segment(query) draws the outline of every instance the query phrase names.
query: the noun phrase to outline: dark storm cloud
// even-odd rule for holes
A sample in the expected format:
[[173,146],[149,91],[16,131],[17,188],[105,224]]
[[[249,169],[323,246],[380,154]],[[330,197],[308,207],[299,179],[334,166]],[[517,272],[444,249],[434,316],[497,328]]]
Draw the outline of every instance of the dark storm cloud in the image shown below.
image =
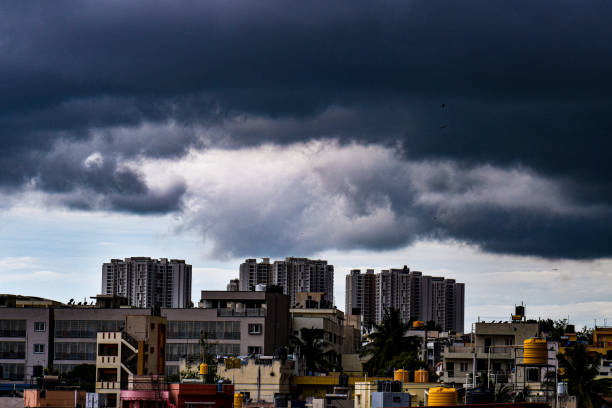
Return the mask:
[[[141,2],[4,2],[0,7],[0,148],[5,159],[0,164],[0,187],[18,188],[34,181],[37,188],[66,198],[66,205],[137,212],[178,210],[185,188],[180,182],[164,191],[151,191],[137,171],[119,164],[144,157],[181,157],[192,148],[219,145],[237,147],[267,142],[290,143],[322,138],[395,146],[408,161],[449,161],[469,168],[487,163],[506,168],[522,167],[555,181],[574,203],[609,208],[612,203],[611,163],[612,93],[611,3],[597,0],[523,3],[477,0],[467,2],[422,0],[395,2],[270,2],[238,3],[225,1]],[[452,237],[475,242],[492,251],[537,254],[547,256],[592,257],[610,255],[609,238],[597,223],[599,213],[583,218],[559,216],[550,222],[516,210],[503,217],[513,222],[500,229],[483,227],[498,207],[467,214],[468,225],[436,227]],[[389,195],[393,210],[400,215],[414,210],[408,200]],[[104,159],[100,167],[84,167],[83,161],[98,151]],[[374,194],[354,198],[355,211],[364,211]],[[434,187],[450,195],[457,187],[440,178]],[[528,238],[549,239],[551,249],[534,247]],[[78,154],[58,156],[59,149],[78,149]],[[93,194],[94,200],[81,198],[83,191]],[[554,243],[560,235],[567,236],[565,243]],[[577,239],[586,244],[573,250]],[[535,228],[523,229],[522,220]]]

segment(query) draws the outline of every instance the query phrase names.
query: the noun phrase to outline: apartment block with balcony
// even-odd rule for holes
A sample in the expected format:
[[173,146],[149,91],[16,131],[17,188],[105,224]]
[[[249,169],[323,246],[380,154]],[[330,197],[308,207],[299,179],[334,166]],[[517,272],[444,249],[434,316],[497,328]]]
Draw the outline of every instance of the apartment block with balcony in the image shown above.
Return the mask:
[[[586,345],[587,352],[593,355],[601,355],[601,363],[599,369],[599,377],[604,378],[612,378],[612,326],[595,326],[593,330],[593,339],[591,344]],[[573,347],[577,341],[577,334],[573,328],[573,326],[569,326],[572,328],[571,332],[566,333],[562,336],[560,344],[560,352],[564,354],[567,348]]]
[[53,309],[48,308],[0,307],[0,382],[16,382],[29,381],[32,376],[41,376],[44,369],[52,366],[53,361],[49,357],[49,350],[53,343],[50,333],[53,329]]
[[96,363],[96,392],[105,396],[104,400],[107,407],[117,407],[120,399],[121,389],[127,389],[129,376],[142,375],[152,375],[163,374],[165,370],[166,334],[167,322],[165,318],[157,316],[137,315],[127,315],[125,319],[125,330],[113,332],[97,332]]
[[191,306],[192,273],[192,267],[183,260],[162,258],[158,259],[153,259],[149,257],[133,257],[122,259],[113,259],[109,262],[102,265],[102,295],[118,295],[127,298],[129,304],[135,307],[150,308],[154,306],[184,308]]
[[125,316],[130,315],[150,315],[151,311],[147,309],[125,308],[112,308],[108,309],[73,307],[54,308],[53,358],[53,367],[61,373],[70,371],[78,364],[96,364],[96,352],[97,334],[101,332],[122,332],[125,328]]
[[[470,379],[475,371],[476,376],[487,372],[496,383],[501,383],[517,381],[522,383],[525,370],[515,370],[517,364],[522,362],[522,351],[523,341],[528,338],[537,337],[539,333],[539,323],[514,322],[496,323],[479,322],[475,324],[473,342],[460,345],[451,345],[444,347],[443,356],[443,368],[442,381],[446,383],[465,384],[472,384]],[[474,371],[474,359],[477,363]]]
[[167,374],[178,374],[181,357],[198,361],[200,352],[199,339],[204,335],[210,345],[212,353],[222,356],[272,355],[281,347],[287,345],[289,332],[289,305],[287,296],[272,289],[267,291],[201,291],[200,307],[189,309],[162,309],[162,315],[168,318],[167,361]]
[[325,350],[329,362],[334,365],[340,368],[344,341],[344,313],[336,308],[330,308],[326,307],[322,308],[294,308],[290,309],[292,330],[294,336],[301,337],[301,329],[320,329],[323,333],[323,339],[326,345]]

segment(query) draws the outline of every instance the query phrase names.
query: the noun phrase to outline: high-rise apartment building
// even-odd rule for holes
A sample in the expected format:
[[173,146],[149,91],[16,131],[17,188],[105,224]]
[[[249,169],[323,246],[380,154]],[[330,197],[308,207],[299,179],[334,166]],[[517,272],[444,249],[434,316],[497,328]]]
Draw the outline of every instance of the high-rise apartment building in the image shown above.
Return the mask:
[[108,295],[119,295],[127,298],[130,306],[148,308],[156,306],[170,308],[186,308],[191,306],[192,267],[183,260],[162,258],[154,259],[147,257],[132,257],[123,259],[113,259],[108,263],[104,263],[102,267],[102,293]]
[[358,269],[353,269],[346,277],[346,284],[345,313],[347,316],[352,315],[360,315],[363,327],[371,328],[376,321],[376,276],[373,269],[368,269],[365,274]]
[[259,284],[279,286],[283,288],[283,293],[289,296],[291,306],[295,305],[297,292],[323,292],[325,300],[333,305],[333,265],[328,265],[326,260],[312,260],[305,258],[288,257],[284,260],[271,263],[269,258],[263,258],[260,263],[255,259],[247,259],[240,265],[239,278],[239,290],[244,291],[254,291]]
[[370,270],[365,274],[361,274],[359,270],[354,270],[346,277],[346,309],[350,314],[353,309],[360,309],[363,321],[367,321],[366,314],[373,313],[373,321],[378,323],[382,320],[385,310],[391,308],[399,310],[401,318],[404,323],[418,320],[427,322],[432,321],[446,331],[464,332],[464,283],[456,283],[454,279],[426,276],[417,271],[411,271],[406,265],[402,269],[395,269],[383,270],[377,274]]
[[257,263],[256,259],[246,259],[245,262],[240,265],[239,274],[239,291],[254,291],[259,283],[260,284],[267,285],[272,284],[272,265],[269,258],[263,258],[261,262]]
[[324,293],[323,299],[333,305],[333,281],[334,269],[333,265],[328,265],[326,260],[312,260],[305,258],[286,257],[284,261],[275,261],[272,270],[272,284],[283,287],[283,292],[290,297],[290,304],[293,308],[296,302],[296,294],[300,292],[320,292]]

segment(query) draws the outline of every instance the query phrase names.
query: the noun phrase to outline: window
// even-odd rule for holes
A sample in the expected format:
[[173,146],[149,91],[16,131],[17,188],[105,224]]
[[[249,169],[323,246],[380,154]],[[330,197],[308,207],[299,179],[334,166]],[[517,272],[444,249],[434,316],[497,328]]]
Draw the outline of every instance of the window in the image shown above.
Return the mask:
[[251,354],[256,355],[261,355],[261,347],[259,346],[249,346],[248,349],[248,354],[251,355]]
[[468,368],[468,363],[466,362],[461,362],[460,365],[460,371],[463,372],[467,372]]
[[46,330],[46,323],[44,322],[34,322],[34,331],[37,332],[45,332]]
[[262,324],[249,324],[248,326],[248,330],[249,334],[261,334],[262,332]]
[[44,353],[45,351],[45,344],[34,344],[34,353]]

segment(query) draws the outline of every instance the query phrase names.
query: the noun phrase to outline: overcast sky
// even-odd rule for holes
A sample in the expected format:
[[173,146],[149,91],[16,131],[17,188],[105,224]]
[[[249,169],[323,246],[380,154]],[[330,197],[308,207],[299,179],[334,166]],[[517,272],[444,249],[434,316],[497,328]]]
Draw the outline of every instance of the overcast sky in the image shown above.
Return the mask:
[[135,256],[184,258],[194,266],[193,300],[197,302],[200,289],[223,289],[245,257],[321,256],[336,266],[335,301],[344,309],[344,276],[351,268],[383,268],[408,266],[423,273],[451,277],[466,283],[466,329],[475,319],[507,319],[515,303],[527,302],[530,317],[567,317],[578,326],[612,318],[612,46],[612,3],[603,0],[518,2],[490,0],[450,1],[213,1],[84,1],[77,2],[3,2],[0,6],[0,276],[0,292],[30,294],[63,300],[88,297],[100,292],[101,264],[108,259]]

